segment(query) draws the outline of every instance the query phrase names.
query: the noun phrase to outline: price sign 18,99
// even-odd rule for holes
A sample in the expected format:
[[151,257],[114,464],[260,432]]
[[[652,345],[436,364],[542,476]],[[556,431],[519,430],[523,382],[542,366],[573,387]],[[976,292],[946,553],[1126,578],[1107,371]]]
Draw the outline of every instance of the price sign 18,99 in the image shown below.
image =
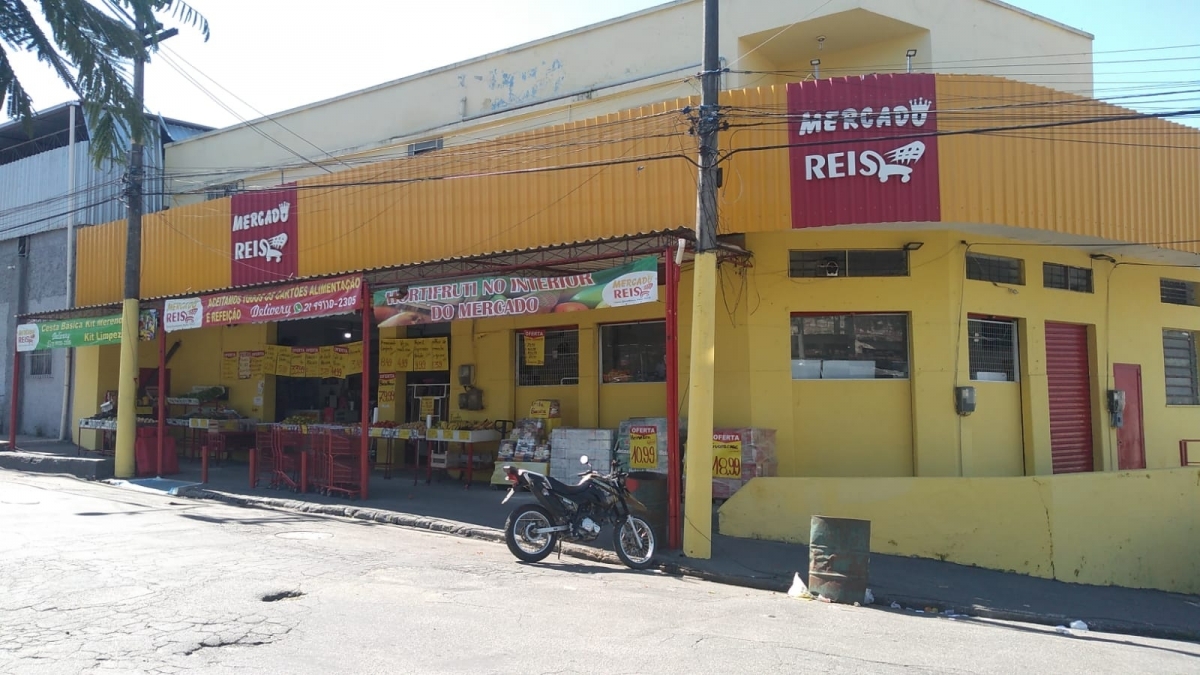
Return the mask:
[[742,443],[741,438],[738,434],[728,433],[714,433],[713,438],[713,469],[712,474],[714,478],[735,479],[740,479],[742,475],[741,461],[742,457]]

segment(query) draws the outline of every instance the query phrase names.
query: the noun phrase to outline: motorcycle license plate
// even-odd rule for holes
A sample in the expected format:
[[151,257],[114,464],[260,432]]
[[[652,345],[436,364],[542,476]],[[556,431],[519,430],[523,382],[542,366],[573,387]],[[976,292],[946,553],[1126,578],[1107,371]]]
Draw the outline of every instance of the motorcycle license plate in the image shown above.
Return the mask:
[[515,492],[515,488],[510,488],[506,495],[500,504],[504,505],[511,499]]

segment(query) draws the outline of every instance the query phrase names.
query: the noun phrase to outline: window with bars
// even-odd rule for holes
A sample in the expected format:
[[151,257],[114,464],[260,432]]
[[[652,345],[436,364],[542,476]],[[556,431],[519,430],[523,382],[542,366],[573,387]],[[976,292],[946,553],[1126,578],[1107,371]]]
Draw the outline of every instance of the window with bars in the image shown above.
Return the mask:
[[666,325],[664,321],[648,321],[633,323],[601,325],[600,336],[602,382],[606,384],[634,382],[666,382]]
[[1167,405],[1200,405],[1200,388],[1198,388],[1198,367],[1194,333],[1187,331],[1163,329],[1163,348]]
[[800,315],[791,317],[792,379],[907,379],[909,375],[908,314],[830,314],[826,315]]
[[52,375],[52,352],[48,350],[38,350],[30,353],[28,357],[28,373],[32,376],[47,376]]
[[908,251],[880,249],[878,250],[794,250],[790,252],[789,275],[794,278],[852,277],[891,277],[908,276],[909,271]]
[[970,318],[968,322],[969,356],[970,379],[974,381],[988,381],[1015,382],[1019,380],[1017,326],[1016,320],[1005,320]]
[[1193,282],[1163,278],[1160,281],[1160,299],[1162,303],[1170,304],[1200,306],[1197,295],[1197,284]]
[[579,340],[577,327],[567,329],[544,329],[544,363],[540,365],[531,365],[526,363],[525,341],[527,337],[524,331],[517,331],[517,386],[543,386],[574,385],[578,384],[579,370]]
[[968,253],[966,257],[966,275],[968,279],[1015,285],[1025,285],[1023,260],[1005,257],[980,254]]
[[1093,271],[1088,268],[1083,268],[1051,263],[1043,263],[1043,287],[1086,293],[1093,293]]

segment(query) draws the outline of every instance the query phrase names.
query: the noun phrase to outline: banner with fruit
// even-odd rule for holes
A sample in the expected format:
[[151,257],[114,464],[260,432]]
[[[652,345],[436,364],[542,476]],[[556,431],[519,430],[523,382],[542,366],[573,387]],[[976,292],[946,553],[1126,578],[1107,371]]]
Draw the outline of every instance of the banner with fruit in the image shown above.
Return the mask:
[[373,295],[374,316],[380,327],[390,327],[496,317],[558,313],[637,305],[658,301],[658,258],[648,255],[625,265],[596,272],[566,276],[528,277],[516,276],[485,277],[376,291]]

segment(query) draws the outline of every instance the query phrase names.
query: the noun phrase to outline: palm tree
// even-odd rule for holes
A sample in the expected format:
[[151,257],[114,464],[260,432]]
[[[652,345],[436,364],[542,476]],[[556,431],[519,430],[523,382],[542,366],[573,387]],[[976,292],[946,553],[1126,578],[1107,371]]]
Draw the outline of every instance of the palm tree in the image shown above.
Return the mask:
[[[30,122],[33,115],[33,103],[12,66],[8,53],[21,50],[35,54],[81,99],[89,124],[92,159],[98,164],[105,160],[124,161],[129,137],[147,138],[152,126],[135,98],[131,78],[131,66],[136,58],[148,59],[147,52],[157,50],[156,37],[163,26],[157,18],[163,15],[198,29],[207,41],[209,34],[208,20],[182,0],[0,0],[0,101],[4,101],[8,117]],[[36,15],[31,6],[40,10]]]

